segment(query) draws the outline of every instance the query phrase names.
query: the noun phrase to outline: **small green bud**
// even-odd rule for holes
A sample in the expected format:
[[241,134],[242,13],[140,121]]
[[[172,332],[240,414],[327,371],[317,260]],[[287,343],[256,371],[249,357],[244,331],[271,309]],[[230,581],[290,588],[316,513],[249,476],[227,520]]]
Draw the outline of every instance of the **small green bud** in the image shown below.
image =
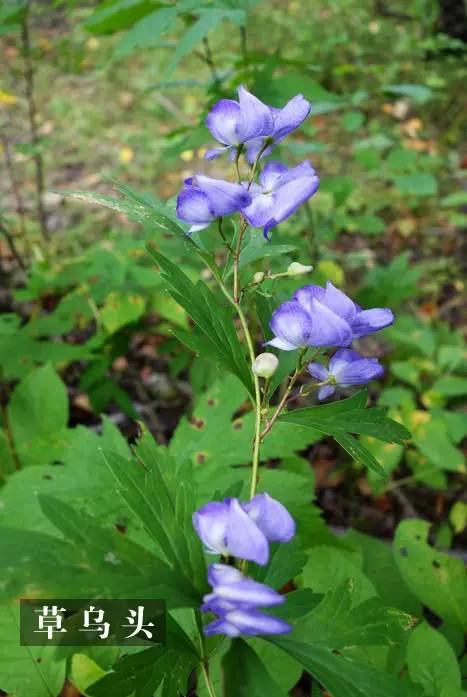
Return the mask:
[[304,265],[298,262],[293,262],[288,266],[287,272],[289,276],[298,276],[303,275],[312,271],[314,266],[308,265]]
[[270,378],[275,372],[279,364],[278,358],[272,353],[260,353],[256,358],[253,364],[252,368],[254,373],[259,376],[265,378]]
[[254,273],[253,279],[254,283],[260,285],[258,284],[262,283],[265,277],[265,273],[261,271]]

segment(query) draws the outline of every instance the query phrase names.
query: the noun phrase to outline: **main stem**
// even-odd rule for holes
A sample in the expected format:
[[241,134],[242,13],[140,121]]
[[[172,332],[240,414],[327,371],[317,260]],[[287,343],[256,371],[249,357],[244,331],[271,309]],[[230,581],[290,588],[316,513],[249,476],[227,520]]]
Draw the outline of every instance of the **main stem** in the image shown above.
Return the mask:
[[208,691],[210,697],[216,697],[216,693],[213,684],[209,675],[208,668],[206,662],[203,660],[201,663],[201,667],[205,681],[206,687]]

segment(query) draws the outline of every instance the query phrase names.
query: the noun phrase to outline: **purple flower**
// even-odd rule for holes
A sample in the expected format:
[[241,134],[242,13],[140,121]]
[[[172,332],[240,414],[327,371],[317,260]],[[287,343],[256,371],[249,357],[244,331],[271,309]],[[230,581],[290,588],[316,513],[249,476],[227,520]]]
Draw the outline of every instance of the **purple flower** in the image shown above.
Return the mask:
[[[229,150],[234,157],[239,145],[247,144],[247,158],[250,163],[255,159],[265,144],[265,138],[271,144],[280,142],[291,132],[301,125],[310,112],[312,106],[301,94],[297,95],[286,104],[284,108],[280,109],[268,106],[247,91],[243,86],[238,89],[239,101],[225,99],[218,102],[209,113],[206,119],[206,124],[214,138],[223,144],[224,148],[215,148],[207,151],[205,158],[212,159]],[[268,154],[270,147],[263,154]]]
[[[294,298],[310,315],[315,320],[316,315],[323,315],[323,307],[330,311],[329,319],[335,326],[345,324],[347,328],[340,341],[330,342],[337,346],[349,346],[352,341],[389,326],[394,320],[394,316],[390,308],[377,308],[369,310],[363,310],[345,294],[328,281],[325,288],[313,285],[304,286],[295,292]],[[325,344],[311,344],[317,346]]]
[[295,167],[290,169],[279,162],[271,161],[266,164],[259,177],[259,183],[252,183],[249,189],[252,199],[251,204],[241,210],[243,214],[252,227],[264,228],[264,235],[267,239],[270,230],[293,214],[297,209],[301,205],[315,193],[319,185],[319,179],[310,163],[305,161]]
[[248,205],[251,201],[251,196],[242,185],[212,178],[199,174],[194,177],[185,180],[185,186],[178,196],[176,210],[178,219],[191,224],[189,234],[206,228],[215,219],[232,213]]
[[331,381],[331,384],[323,385],[318,392],[318,397],[321,401],[334,393],[336,385],[342,387],[364,384],[383,375],[384,371],[377,358],[365,358],[356,352],[350,349],[339,349],[330,360],[328,369],[318,363],[309,363],[308,370],[312,377],[322,382]]
[[279,349],[288,351],[300,348],[338,345],[348,345],[351,341],[352,335],[348,324],[319,301],[313,301],[307,309],[297,299],[283,303],[273,314],[269,324],[275,336],[268,344]]
[[244,509],[269,541],[289,542],[294,536],[296,530],[295,521],[285,507],[278,501],[265,493],[256,495],[253,499],[243,505]]
[[286,598],[269,587],[244,576],[240,571],[232,567],[221,564],[212,564],[208,570],[208,580],[214,591],[205,596],[202,611],[215,613],[220,618],[215,620],[204,628],[205,635],[224,634],[235,638],[241,634],[251,635],[264,634],[279,634],[291,632],[290,625],[279,619],[259,611],[257,607],[267,607],[282,604]]
[[269,556],[269,548],[267,539],[263,533],[241,506],[237,499],[232,499],[222,502],[210,502],[193,514],[193,523],[197,533],[209,553],[233,556],[255,562],[261,565],[267,564]]
[[270,108],[241,86],[238,90],[239,102],[227,99],[220,100],[209,113],[206,119],[206,124],[211,133],[224,147],[208,150],[205,157],[211,160],[226,151],[235,151],[238,146],[258,137],[266,137],[272,134],[274,126],[274,120]]

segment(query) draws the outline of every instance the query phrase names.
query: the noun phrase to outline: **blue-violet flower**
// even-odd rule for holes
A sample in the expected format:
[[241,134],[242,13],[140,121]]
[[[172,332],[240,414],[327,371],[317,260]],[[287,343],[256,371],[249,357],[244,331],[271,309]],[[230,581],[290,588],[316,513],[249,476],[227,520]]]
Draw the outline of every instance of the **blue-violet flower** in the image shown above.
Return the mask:
[[364,384],[383,375],[384,371],[377,358],[365,358],[356,352],[350,349],[339,349],[330,360],[328,368],[318,363],[314,362],[308,365],[308,370],[310,375],[321,382],[333,381],[329,384],[321,386],[318,392],[318,399],[322,400],[334,393],[336,386],[345,387],[352,385],[359,385]]

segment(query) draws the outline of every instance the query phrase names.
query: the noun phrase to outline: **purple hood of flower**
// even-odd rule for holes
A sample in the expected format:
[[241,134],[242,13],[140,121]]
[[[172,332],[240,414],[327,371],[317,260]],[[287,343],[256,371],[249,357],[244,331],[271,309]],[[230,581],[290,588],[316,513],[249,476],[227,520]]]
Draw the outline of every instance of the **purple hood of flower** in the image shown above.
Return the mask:
[[233,637],[243,634],[247,635],[270,634],[283,634],[291,631],[290,625],[284,621],[260,611],[257,607],[269,607],[282,604],[285,598],[274,590],[263,584],[246,577],[238,569],[222,564],[212,564],[208,570],[208,580],[214,591],[205,596],[201,610],[205,612],[212,612],[218,615],[217,619],[205,627],[204,631],[206,635],[223,634]]
[[242,86],[238,89],[238,101],[227,99],[220,100],[211,110],[206,119],[206,124],[212,135],[224,147],[210,149],[206,154],[207,159],[216,158],[224,152],[229,150],[235,157],[235,151],[239,145],[247,144],[247,158],[250,163],[255,159],[263,146],[266,138],[271,143],[279,142],[300,125],[310,113],[311,105],[300,93],[291,99],[281,110],[264,104]]
[[268,344],[282,350],[293,350],[298,348],[328,346],[347,347],[355,340],[390,325],[395,320],[392,311],[387,308],[377,308],[369,310],[363,310],[328,280],[325,288],[312,285],[304,286],[296,291],[291,301],[283,303],[272,315],[270,326],[275,336]]
[[215,219],[235,212],[250,204],[251,196],[242,185],[211,178],[204,175],[199,174],[186,180],[184,188],[178,195],[176,209],[177,217],[181,220],[190,224],[189,234],[204,229]]
[[382,376],[384,371],[377,358],[365,358],[356,352],[350,349],[339,349],[330,360],[328,368],[318,363],[309,363],[308,368],[310,375],[321,382],[324,382],[330,378],[334,378],[335,384],[323,385],[318,392],[318,397],[321,401],[334,393],[335,389],[335,385],[342,387],[347,387],[351,385],[359,385],[364,384]]
[[319,184],[319,178],[309,162],[305,161],[295,167],[289,169],[280,162],[272,161],[266,164],[259,176],[259,183],[253,183],[248,190],[252,198],[251,204],[241,210],[250,225],[257,228],[263,228],[265,237],[267,237],[270,230],[295,213],[298,207],[311,197],[317,191]]

